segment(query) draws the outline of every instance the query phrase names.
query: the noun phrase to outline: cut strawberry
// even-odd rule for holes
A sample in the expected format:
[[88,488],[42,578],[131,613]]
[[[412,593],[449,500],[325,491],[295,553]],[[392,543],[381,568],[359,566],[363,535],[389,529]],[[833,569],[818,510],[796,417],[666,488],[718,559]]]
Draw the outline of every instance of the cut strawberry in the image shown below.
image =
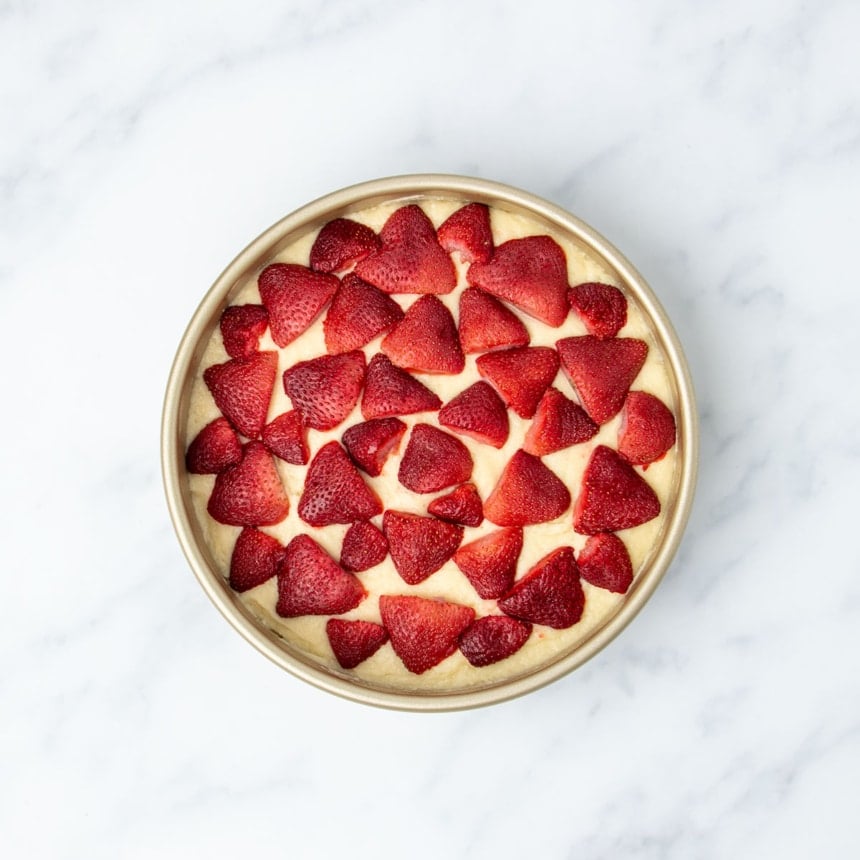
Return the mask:
[[478,358],[476,364],[479,373],[493,384],[500,393],[505,402],[522,418],[532,418],[544,392],[554,379],[559,368],[559,357],[555,350],[549,347],[517,347],[483,355]]
[[448,522],[471,527],[478,527],[483,520],[483,513],[481,499],[474,484],[468,483],[458,487],[453,491],[432,501],[428,507],[428,513]]
[[247,357],[258,351],[260,339],[268,327],[268,315],[266,310],[263,306],[254,304],[248,304],[239,306],[228,306],[221,315],[220,326],[224,348],[231,358],[242,358]]
[[642,391],[629,391],[622,412],[619,433],[618,450],[622,457],[635,465],[647,465],[660,459],[675,445],[676,433],[675,421],[671,412],[659,398]]
[[538,405],[534,418],[526,434],[523,449],[529,453],[540,457],[586,441],[594,437],[599,429],[580,406],[569,399],[556,389],[551,387],[546,391]]
[[234,429],[225,418],[219,417],[204,427],[190,444],[186,456],[186,468],[190,474],[218,474],[242,459],[242,447]]
[[247,526],[265,526],[274,525],[285,519],[289,511],[289,502],[272,456],[260,441],[251,441],[244,446],[242,460],[218,475],[208,502],[207,510],[216,521],[226,525]]
[[396,210],[387,220],[380,233],[381,249],[357,263],[355,271],[362,278],[388,293],[449,293],[456,284],[456,272],[451,259],[438,242],[432,222],[418,205],[408,205]]
[[540,459],[519,449],[513,456],[503,471],[496,486],[484,503],[484,514],[487,519],[500,526],[523,526],[551,521],[561,515],[571,504],[571,496],[566,486]]
[[278,597],[276,612],[283,617],[296,617],[304,615],[334,615],[344,613],[357,606],[366,597],[366,591],[357,577],[345,571],[308,535],[298,534],[287,546],[284,560],[278,572]]
[[386,356],[377,353],[371,360],[367,369],[365,388],[361,409],[365,419],[400,416],[439,409],[442,403],[437,395],[408,373],[392,364]]
[[622,292],[616,287],[600,283],[583,283],[571,288],[567,295],[570,305],[582,320],[590,334],[602,339],[615,337],[627,322],[627,302]]
[[334,275],[313,271],[303,266],[295,264],[276,263],[264,268],[258,279],[259,293],[268,313],[272,338],[277,346],[285,347],[306,330],[320,314],[335,294],[340,282]]
[[267,416],[277,369],[278,357],[275,351],[264,351],[245,358],[235,358],[224,363],[208,367],[203,374],[204,381],[221,412],[240,433],[249,438],[255,438],[259,436]]
[[398,471],[398,478],[404,486],[416,493],[432,493],[453,485],[468,481],[472,473],[473,463],[467,448],[460,440],[431,425],[425,424],[417,424],[413,428]]
[[459,636],[474,618],[474,610],[462,605],[407,595],[382,595],[378,600],[383,623],[389,634],[393,649],[409,671],[415,674],[420,674],[437,665],[457,650]]
[[308,462],[309,452],[307,441],[307,432],[299,410],[292,410],[278,416],[263,428],[262,435],[262,440],[268,450],[285,461],[295,465],[303,465]]
[[344,432],[342,441],[354,462],[370,476],[378,476],[389,456],[396,451],[407,428],[407,424],[396,418],[381,418],[353,425]]
[[477,203],[469,203],[456,211],[438,228],[437,234],[440,245],[450,253],[459,253],[461,260],[468,262],[486,262],[491,258],[494,246],[488,205]]
[[468,288],[461,294],[459,305],[458,333],[463,351],[467,354],[484,352],[507,347],[528,345],[530,339],[526,327],[516,315],[499,301],[478,288]]
[[619,537],[611,533],[603,533],[589,537],[578,558],[578,565],[582,579],[593,585],[617,593],[626,593],[633,580],[633,572],[631,560],[625,545]]
[[488,263],[472,263],[467,274],[468,284],[478,287],[518,307],[526,313],[554,327],[560,326],[566,318],[569,308],[566,296],[568,285],[566,256],[561,247],[549,236],[539,235],[507,241],[498,247]]
[[661,508],[659,500],[652,489],[636,470],[613,450],[603,445],[594,450],[583,474],[581,489],[574,508],[574,530],[581,534],[591,535],[603,532],[613,532],[638,526],[658,516]]
[[331,647],[340,666],[345,669],[353,669],[373,655],[388,639],[388,633],[382,625],[366,621],[350,621],[332,618],[326,623],[326,631]]
[[299,503],[298,511],[300,518],[311,525],[319,527],[336,523],[350,523],[361,520],[366,520],[382,512],[382,506],[378,498],[366,484],[344,450],[335,440],[323,446],[314,457],[308,468],[305,484]]
[[254,528],[245,527],[242,531],[236,541],[231,557],[229,573],[229,583],[232,589],[238,592],[244,592],[260,585],[275,576],[278,568],[285,555],[285,549],[278,540]]
[[509,421],[506,406],[490,384],[483,381],[478,381],[455,397],[440,410],[438,417],[439,423],[458,433],[466,435],[497,448],[501,448],[505,443],[509,434]]
[[380,246],[379,238],[370,227],[346,218],[337,218],[324,225],[316,237],[310,252],[309,261],[312,269],[319,272],[330,273],[341,272],[378,250]]
[[380,349],[389,357],[394,364],[406,370],[437,374],[459,374],[464,369],[465,363],[453,318],[445,305],[435,296],[422,296],[407,311],[405,315],[382,341]]
[[516,653],[527,642],[532,630],[532,624],[507,616],[485,616],[474,621],[461,635],[459,641],[460,650],[469,662],[476,667],[483,667],[500,661]]
[[383,531],[388,541],[390,554],[395,567],[406,583],[413,585],[421,582],[437,571],[453,556],[460,544],[463,534],[463,528],[434,518],[386,509],[383,519]]
[[381,563],[388,553],[388,541],[381,531],[371,523],[366,521],[354,522],[347,531],[342,544],[340,562],[341,566],[348,571],[357,572],[369,569]]
[[562,367],[587,413],[600,426],[620,412],[630,386],[640,371],[647,357],[648,347],[644,341],[627,338],[604,340],[589,335],[562,339],[557,344]]
[[354,408],[361,393],[365,375],[365,358],[363,352],[358,350],[340,355],[327,355],[297,363],[283,373],[284,389],[308,426],[318,430],[330,430],[342,422]]
[[523,532],[521,528],[503,528],[486,535],[460,547],[452,558],[454,562],[467,578],[482,599],[496,599],[508,591],[514,582],[517,564],[523,544]]
[[507,614],[525,621],[558,629],[568,628],[579,621],[584,609],[585,599],[572,547],[561,547],[543,558],[503,597],[498,602],[498,607]]
[[333,354],[342,353],[361,348],[402,319],[404,315],[399,305],[389,296],[352,274],[347,274],[335,295],[323,323],[325,341],[328,352]]

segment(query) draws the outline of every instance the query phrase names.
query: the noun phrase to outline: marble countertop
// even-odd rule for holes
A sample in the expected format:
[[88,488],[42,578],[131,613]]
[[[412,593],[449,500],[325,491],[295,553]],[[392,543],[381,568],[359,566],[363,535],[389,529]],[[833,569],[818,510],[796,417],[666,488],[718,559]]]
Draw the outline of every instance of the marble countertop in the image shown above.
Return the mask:
[[[0,291],[3,304],[2,538],[5,592],[0,613],[0,837],[5,857],[221,857],[276,852],[298,857],[798,858],[860,856],[855,819],[860,752],[860,554],[854,533],[860,469],[857,327],[860,298],[852,257],[860,225],[860,5],[849,2],[609,3],[295,0],[284,3],[11,0],[0,5]],[[692,366],[702,418],[698,498],[680,554],[653,599],[623,635],[579,671],[526,698],[478,711],[428,716],[380,711],[339,700],[284,674],[226,626],[193,578],[174,536],[163,499],[158,452],[161,401],[174,350],[198,301],[225,264],[263,228],[310,199],[355,181],[408,172],[450,172],[497,179],[544,196],[586,219],[635,262],[672,316]]]

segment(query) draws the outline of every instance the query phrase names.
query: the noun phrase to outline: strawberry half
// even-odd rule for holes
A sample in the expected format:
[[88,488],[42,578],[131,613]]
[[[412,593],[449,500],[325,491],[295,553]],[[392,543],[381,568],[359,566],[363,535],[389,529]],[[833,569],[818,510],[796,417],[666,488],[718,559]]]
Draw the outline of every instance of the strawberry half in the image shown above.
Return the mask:
[[454,562],[467,578],[482,599],[496,599],[508,591],[514,582],[517,564],[523,544],[523,532],[521,528],[503,528],[486,535],[460,547],[452,558]]
[[234,429],[225,418],[219,417],[204,427],[190,444],[186,454],[186,467],[188,472],[194,474],[217,474],[242,459],[242,447]]
[[203,373],[204,381],[220,411],[240,433],[249,438],[258,437],[266,421],[278,364],[277,352],[272,351],[257,352],[246,358],[235,358],[224,363],[210,366]]
[[468,288],[461,294],[459,304],[458,332],[463,352],[467,354],[484,352],[514,346],[526,346],[529,342],[529,334],[525,326],[519,318],[499,301],[478,288]]
[[644,341],[628,338],[616,338],[604,340],[588,335],[563,339],[557,342],[562,367],[587,413],[598,425],[602,425],[616,415],[621,409],[629,389],[647,359],[648,347]]
[[476,286],[514,305],[530,315],[556,328],[564,322],[569,310],[566,294],[568,287],[566,256],[561,247],[549,236],[539,235],[507,241],[498,247],[488,263],[473,263],[468,270],[467,279],[470,286]]
[[320,314],[338,289],[340,282],[334,275],[316,272],[297,264],[276,263],[264,268],[258,279],[258,289],[268,314],[272,338],[277,346],[285,347],[306,330]]
[[339,619],[329,619],[326,625],[326,632],[333,652],[340,666],[345,669],[353,669],[373,655],[388,639],[388,633],[382,625],[366,621],[350,621]]
[[573,549],[569,547],[561,547],[543,558],[503,597],[498,602],[499,608],[507,614],[525,621],[558,629],[568,628],[579,621],[584,610],[585,598]]
[[569,399],[556,389],[551,387],[546,391],[538,405],[534,418],[526,434],[523,449],[529,453],[540,457],[586,441],[594,437],[599,429],[580,406]]
[[456,396],[439,411],[438,420],[440,424],[454,431],[468,436],[497,448],[501,448],[505,443],[509,434],[509,421],[506,406],[490,384],[483,381],[478,381]]
[[350,456],[356,464],[368,474],[375,477],[379,475],[387,459],[398,447],[408,425],[396,418],[381,418],[353,425],[344,432],[342,441]]
[[474,484],[468,483],[460,486],[451,492],[432,501],[428,507],[428,512],[440,519],[453,523],[471,527],[478,527],[483,520],[483,511],[480,497]]
[[338,615],[355,607],[366,597],[366,591],[357,577],[345,571],[308,535],[300,534],[293,538],[287,546],[284,560],[278,571],[278,597],[276,612],[283,617],[296,617],[306,615]]
[[398,478],[404,486],[416,493],[429,493],[436,492],[450,486],[468,481],[472,474],[473,462],[466,446],[458,439],[431,425],[425,424],[416,424],[413,428],[398,471]]
[[459,374],[464,369],[465,361],[460,345],[453,317],[447,307],[435,296],[428,295],[420,298],[409,308],[404,316],[382,341],[380,348],[394,364],[406,370],[437,374]]
[[388,553],[388,541],[382,532],[369,521],[354,522],[348,529],[344,538],[341,550],[340,565],[350,572],[360,572],[374,567],[382,562]]
[[309,261],[311,268],[317,272],[332,273],[343,271],[380,248],[380,242],[378,236],[370,227],[347,218],[336,218],[325,224],[317,235],[310,252]]
[[456,211],[438,228],[437,235],[440,245],[450,253],[458,253],[462,261],[485,263],[491,258],[494,246],[488,205],[477,203],[469,203]]
[[336,523],[350,523],[361,520],[366,520],[382,512],[382,506],[377,496],[365,483],[354,465],[338,442],[332,441],[323,446],[314,457],[309,466],[298,509],[299,517],[310,525],[319,527]]
[[333,299],[323,324],[326,347],[331,354],[342,353],[361,348],[402,319],[404,314],[399,305],[389,296],[352,274],[347,274]]
[[485,616],[474,621],[461,635],[459,641],[460,650],[469,662],[476,667],[483,667],[497,662],[510,656],[518,651],[528,639],[532,630],[532,624],[507,616]]
[[521,526],[548,522],[558,517],[570,506],[571,496],[565,484],[538,458],[519,449],[505,467],[496,486],[484,503],[484,514],[487,519],[500,526]]
[[262,441],[268,450],[285,461],[295,465],[303,465],[308,462],[309,454],[307,439],[307,431],[299,411],[292,410],[278,416],[262,429]]
[[671,412],[659,398],[642,391],[630,391],[627,396],[621,416],[621,425],[619,430],[618,451],[629,462],[635,465],[647,465],[660,459],[675,445],[676,435],[676,427],[674,418]]
[[635,469],[613,450],[605,446],[598,446],[593,452],[584,472],[580,492],[575,505],[573,522],[574,530],[581,534],[591,535],[603,532],[613,532],[635,527],[649,521],[659,515],[661,508],[659,500],[653,490]]
[[361,410],[365,419],[400,416],[439,409],[442,403],[438,396],[410,374],[394,365],[387,357],[377,353],[368,364]]
[[272,456],[260,441],[251,441],[244,446],[242,460],[218,475],[208,502],[207,509],[211,517],[221,524],[241,526],[265,526],[274,525],[285,519],[289,511],[289,502]]
[[462,605],[407,595],[382,595],[378,600],[383,623],[389,634],[393,649],[409,671],[415,674],[420,674],[437,665],[457,651],[459,636],[474,618],[474,610]]
[[301,414],[306,425],[318,430],[330,430],[342,422],[354,408],[361,393],[365,376],[365,358],[363,352],[358,350],[340,355],[327,355],[297,363],[283,373],[284,388],[293,405]]
[[463,534],[463,528],[434,518],[386,509],[383,519],[383,531],[388,541],[390,554],[396,569],[405,582],[411,585],[420,583],[438,570],[453,556],[460,544]]
[[243,592],[258,586],[275,576],[279,566],[285,555],[285,549],[278,540],[254,528],[245,527],[242,531],[236,541],[231,557],[229,573],[229,584],[234,591]]
[[475,362],[480,375],[489,380],[500,393],[505,402],[522,418],[531,418],[535,413],[538,404],[544,392],[554,379],[559,368],[559,357],[555,350],[549,347],[518,347],[481,355]]
[[433,293],[440,294],[449,292],[456,286],[456,272],[452,260],[439,244],[433,224],[420,207],[414,204],[399,208],[387,220],[380,233],[381,249],[357,263],[355,271],[360,277],[388,293]]
[[627,302],[622,292],[614,286],[592,282],[580,284],[571,288],[567,295],[569,304],[582,320],[590,334],[602,339],[615,337],[627,322]]
[[220,318],[220,329],[224,347],[229,356],[233,358],[242,358],[247,357],[258,351],[260,339],[268,327],[268,315],[266,310],[262,305],[248,304],[239,306],[230,306],[225,309]]
[[589,537],[578,558],[578,565],[582,579],[593,585],[617,593],[626,593],[633,580],[633,570],[631,560],[625,545],[619,537],[611,533],[603,533]]

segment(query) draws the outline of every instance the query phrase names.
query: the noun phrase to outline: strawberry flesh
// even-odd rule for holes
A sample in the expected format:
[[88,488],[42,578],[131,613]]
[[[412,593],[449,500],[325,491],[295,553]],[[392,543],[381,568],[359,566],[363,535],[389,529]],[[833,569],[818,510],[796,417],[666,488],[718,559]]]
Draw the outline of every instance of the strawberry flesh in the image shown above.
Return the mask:
[[256,353],[246,358],[234,358],[224,363],[210,366],[204,371],[203,378],[216,404],[224,416],[240,433],[249,438],[257,438],[265,424],[277,372],[278,356],[273,350]]
[[631,559],[624,543],[618,536],[611,533],[602,533],[589,537],[578,558],[578,565],[582,579],[595,586],[620,594],[626,593],[633,580],[633,572]]
[[463,352],[467,354],[485,352],[501,348],[528,345],[530,338],[526,327],[516,315],[495,298],[477,288],[468,288],[460,295],[459,306],[458,333]]
[[451,492],[432,501],[428,507],[428,512],[440,519],[453,523],[471,527],[478,527],[483,520],[483,512],[481,499],[474,484],[468,483],[460,486]]
[[387,331],[404,316],[402,309],[392,298],[353,274],[347,274],[333,299],[323,323],[324,334],[327,351],[332,354],[344,353],[363,347],[383,332]]
[[398,447],[407,428],[406,424],[397,418],[380,418],[353,425],[344,432],[342,439],[343,444],[353,461],[366,473],[375,477],[380,474],[387,459]]
[[475,362],[480,375],[489,380],[499,392],[507,405],[522,418],[530,418],[534,416],[538,404],[544,392],[554,379],[559,369],[559,357],[555,350],[549,347],[517,347],[481,355]]
[[275,538],[256,529],[246,527],[242,531],[236,541],[231,557],[229,573],[229,583],[232,589],[238,592],[244,592],[260,585],[275,576],[279,566],[285,555],[285,548]]
[[358,350],[340,355],[327,355],[297,363],[283,373],[284,388],[295,409],[299,411],[308,427],[323,431],[332,429],[341,423],[355,407],[362,390],[365,374],[365,358],[363,352]]
[[569,399],[556,389],[551,387],[546,391],[538,405],[534,418],[526,434],[523,447],[527,452],[540,457],[586,441],[594,437],[599,429],[580,406]]
[[627,461],[635,465],[647,465],[660,459],[675,445],[676,435],[676,427],[674,418],[671,412],[659,398],[642,391],[630,391],[627,396],[621,416],[621,425],[619,430],[618,451]]
[[220,328],[224,347],[229,356],[233,358],[242,358],[247,357],[258,351],[260,339],[268,327],[268,314],[264,306],[253,304],[226,307],[220,319]]
[[388,553],[388,541],[382,532],[370,522],[360,521],[352,524],[345,534],[341,550],[340,563],[347,571],[356,572],[367,570],[381,563]]
[[601,339],[614,338],[627,322],[627,302],[623,294],[617,287],[600,283],[590,282],[571,287],[567,295],[570,305],[584,323],[589,333]]
[[379,238],[370,227],[350,219],[336,218],[325,224],[317,235],[310,252],[309,258],[310,266],[314,271],[328,273],[342,272],[380,248]]
[[500,449],[505,443],[509,434],[509,421],[506,406],[491,385],[483,381],[478,381],[456,396],[439,411],[438,420],[440,424],[454,431]]
[[479,203],[469,203],[453,213],[437,230],[438,241],[443,248],[450,253],[458,253],[462,261],[485,263],[491,258],[494,246],[490,218],[489,206]]
[[460,440],[431,425],[421,423],[414,426],[399,467],[398,478],[404,486],[416,493],[432,493],[469,480],[472,472],[473,462],[468,450]]
[[455,524],[447,523],[435,518],[391,510],[387,510],[383,517],[383,531],[388,541],[390,554],[396,569],[405,582],[412,585],[422,582],[438,570],[454,555],[462,540],[463,528]]
[[242,459],[242,446],[234,429],[224,417],[219,417],[204,427],[190,444],[186,456],[186,467],[188,472],[194,474],[218,474]]
[[406,370],[435,374],[458,374],[464,370],[465,361],[460,345],[454,320],[448,308],[435,296],[427,295],[417,300],[383,340],[380,348],[394,364]]
[[375,654],[384,643],[388,641],[388,633],[382,625],[367,621],[351,621],[332,618],[326,623],[326,631],[332,650],[340,666],[345,669],[353,669]]
[[439,409],[442,403],[438,396],[410,374],[394,365],[385,355],[378,354],[373,357],[368,366],[361,409],[365,419],[400,416]]
[[460,547],[452,558],[454,562],[467,578],[482,599],[496,599],[506,593],[514,582],[517,564],[523,545],[523,532],[521,528],[504,528],[488,534]]
[[285,461],[295,465],[303,465],[308,462],[309,454],[307,439],[307,431],[299,411],[292,410],[278,416],[265,426],[262,431],[262,441],[269,451]]
[[530,636],[532,629],[531,623],[506,616],[485,616],[474,621],[461,635],[459,641],[460,650],[469,662],[476,667],[482,667],[493,664],[514,654],[523,646]]

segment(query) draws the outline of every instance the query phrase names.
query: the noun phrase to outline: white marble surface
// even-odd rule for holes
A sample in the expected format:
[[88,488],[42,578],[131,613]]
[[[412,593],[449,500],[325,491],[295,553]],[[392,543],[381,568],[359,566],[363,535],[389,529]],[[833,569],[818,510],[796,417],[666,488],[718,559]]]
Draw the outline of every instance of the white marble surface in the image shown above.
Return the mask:
[[[601,3],[305,0],[280,3],[8,0],[0,4],[0,276],[3,380],[2,501],[3,597],[0,612],[0,842],[3,857],[222,857],[262,853],[298,857],[796,858],[860,856],[856,815],[860,746],[860,555],[857,544],[860,418],[856,322],[860,301],[854,256],[860,224],[860,5],[854,2]],[[550,198],[592,223],[635,261],[673,316],[694,370],[702,421],[702,463],[697,503],[680,556],[650,604],[625,633],[586,667],[541,692],[489,710],[430,716],[376,711],[317,692],[270,665],[223,622],[190,573],[169,525],[160,482],[158,436],[162,394],[177,341],[205,289],[238,249],[279,216],[336,187],[383,175],[425,171],[466,173],[502,180]]]

